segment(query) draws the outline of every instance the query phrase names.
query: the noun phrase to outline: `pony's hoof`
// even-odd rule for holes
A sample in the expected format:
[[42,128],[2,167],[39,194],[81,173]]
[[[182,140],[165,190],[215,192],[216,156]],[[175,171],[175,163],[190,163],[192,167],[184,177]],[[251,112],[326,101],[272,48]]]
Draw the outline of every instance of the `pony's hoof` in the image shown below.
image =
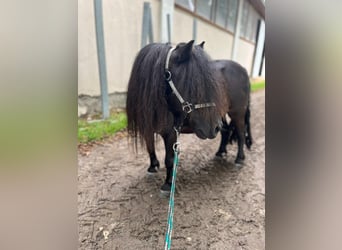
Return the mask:
[[171,189],[171,185],[168,183],[164,183],[161,187],[160,191],[162,195],[167,196],[171,195],[170,194]]
[[156,175],[158,172],[159,166],[150,166],[147,171],[147,174],[150,175]]
[[216,157],[220,157],[221,158],[225,156],[226,154],[227,156],[227,152],[224,151],[220,152],[222,151],[218,151],[215,155]]
[[241,167],[243,165],[244,161],[243,159],[239,158],[238,157],[235,161],[235,165],[238,167]]

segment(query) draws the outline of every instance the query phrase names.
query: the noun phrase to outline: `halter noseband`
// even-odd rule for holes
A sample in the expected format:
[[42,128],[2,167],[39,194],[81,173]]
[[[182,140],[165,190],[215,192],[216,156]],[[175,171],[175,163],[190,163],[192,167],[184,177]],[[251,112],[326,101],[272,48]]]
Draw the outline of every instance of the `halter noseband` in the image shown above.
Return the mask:
[[210,107],[216,106],[215,103],[209,103],[197,104],[193,105],[193,104],[186,101],[184,101],[184,100],[176,88],[172,80],[172,75],[169,69],[169,63],[172,52],[175,48],[171,48],[168,52],[166,59],[165,72],[165,78],[167,82],[168,82],[173,92],[176,96],[180,103],[181,103],[183,111],[189,114],[190,113],[195,109],[205,108]]

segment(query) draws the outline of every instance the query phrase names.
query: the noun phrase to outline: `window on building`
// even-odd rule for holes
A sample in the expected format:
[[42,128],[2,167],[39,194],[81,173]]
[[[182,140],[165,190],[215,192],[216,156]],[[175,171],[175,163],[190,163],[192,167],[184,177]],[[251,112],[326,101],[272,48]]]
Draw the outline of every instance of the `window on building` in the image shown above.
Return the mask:
[[253,40],[253,30],[255,21],[254,12],[255,12],[253,8],[250,5],[249,7],[249,13],[247,21],[247,26],[246,31],[245,38],[249,40]]
[[175,0],[175,4],[176,3],[192,11],[194,11],[195,7],[194,6],[194,1],[196,0]]
[[[210,21],[215,23],[223,28],[235,33],[239,3],[239,0],[175,0],[175,3],[185,8]],[[256,32],[258,20],[260,17],[256,11],[252,6],[248,0],[243,0],[243,5],[241,21],[240,32],[240,36],[250,41],[255,42],[256,36]]]
[[247,29],[249,7],[248,1],[246,0],[245,0],[243,4],[242,14],[241,21],[240,32],[240,36],[244,37],[244,38],[246,37]]
[[237,17],[238,7],[238,0],[229,0],[228,11],[229,9],[228,19],[228,23],[227,27],[229,31],[235,32],[236,21]]
[[228,3],[230,3],[226,0],[217,0],[216,6],[215,19],[215,23],[225,28],[226,28],[227,23],[228,9]]
[[206,18],[207,19],[211,20],[211,14],[213,2],[213,0],[196,0],[196,10],[197,14],[198,14]]

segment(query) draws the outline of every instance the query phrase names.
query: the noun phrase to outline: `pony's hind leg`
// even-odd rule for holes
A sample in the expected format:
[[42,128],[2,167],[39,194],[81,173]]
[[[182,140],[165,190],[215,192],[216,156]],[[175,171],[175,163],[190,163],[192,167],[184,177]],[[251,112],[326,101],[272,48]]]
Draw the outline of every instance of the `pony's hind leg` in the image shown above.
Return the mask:
[[150,161],[150,165],[147,171],[149,175],[150,174],[154,174],[157,173],[160,166],[160,164],[158,160],[156,155],[155,150],[154,138],[152,137],[153,138],[149,140],[148,143],[146,143],[148,154],[149,152]]
[[240,115],[238,116],[233,118],[235,127],[236,127],[238,140],[238,152],[235,161],[236,164],[242,164],[245,158],[244,151],[243,146],[244,148],[245,140],[245,127],[244,116],[240,116]]
[[250,122],[250,110],[249,106],[248,106],[245,117],[246,131],[246,145],[248,149],[250,149],[252,144],[253,144],[253,141],[251,133]]
[[161,192],[164,193],[169,193],[171,189],[172,177],[173,166],[174,156],[173,145],[176,141],[177,140],[176,133],[173,129],[171,131],[162,135],[164,142],[166,152],[165,155],[166,176],[165,182],[161,187]]
[[220,132],[221,132],[221,142],[218,151],[216,152],[216,156],[221,157],[225,154],[227,153],[226,147],[228,143],[229,139],[230,129],[230,124],[229,126],[225,120],[226,119],[222,119],[223,123],[223,125]]

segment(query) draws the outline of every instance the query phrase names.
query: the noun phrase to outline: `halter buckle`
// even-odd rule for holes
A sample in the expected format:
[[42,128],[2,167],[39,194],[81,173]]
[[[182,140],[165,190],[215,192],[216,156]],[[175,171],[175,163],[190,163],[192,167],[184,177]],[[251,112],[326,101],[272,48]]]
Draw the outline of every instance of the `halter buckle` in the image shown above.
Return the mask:
[[190,113],[193,111],[193,106],[192,104],[188,102],[184,102],[182,105],[182,107],[183,111],[189,114]]
[[169,70],[165,70],[165,77],[166,81],[170,81],[172,76],[171,72]]

